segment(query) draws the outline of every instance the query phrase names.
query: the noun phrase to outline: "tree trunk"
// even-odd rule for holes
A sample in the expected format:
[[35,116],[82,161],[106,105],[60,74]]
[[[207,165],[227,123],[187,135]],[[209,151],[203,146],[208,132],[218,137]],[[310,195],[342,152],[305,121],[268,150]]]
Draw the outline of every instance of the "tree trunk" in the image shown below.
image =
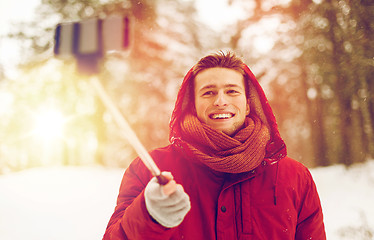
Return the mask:
[[309,123],[310,131],[311,135],[310,136],[311,139],[313,156],[312,157],[313,163],[317,166],[327,166],[330,162],[328,158],[327,150],[326,145],[327,147],[324,131],[324,124],[322,111],[322,104],[321,99],[317,98],[314,102],[308,97],[308,91],[311,86],[308,86],[307,79],[307,73],[305,68],[307,65],[303,59],[299,59],[298,63],[301,69],[301,73],[302,89],[307,111],[307,119]]
[[325,17],[328,19],[330,26],[328,37],[332,45],[331,60],[336,77],[335,86],[335,91],[337,98],[338,102],[340,119],[339,120],[339,132],[341,137],[342,143],[339,159],[339,162],[350,166],[353,162],[353,155],[351,149],[351,134],[352,128],[351,118],[352,114],[351,103],[351,99],[349,94],[347,94],[348,90],[346,84],[348,79],[343,73],[342,59],[343,53],[343,49],[341,35],[341,30],[336,17],[337,12],[336,11],[331,0],[325,0],[329,7],[326,11]]

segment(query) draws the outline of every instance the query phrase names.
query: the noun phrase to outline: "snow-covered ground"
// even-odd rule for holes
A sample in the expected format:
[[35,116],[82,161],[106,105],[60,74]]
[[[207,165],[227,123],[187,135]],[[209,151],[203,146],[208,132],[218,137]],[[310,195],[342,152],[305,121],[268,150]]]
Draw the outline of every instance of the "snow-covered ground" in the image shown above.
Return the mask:
[[[114,208],[119,186],[124,169],[112,169],[96,166],[94,167],[60,167],[38,168],[0,176],[0,240],[7,240],[92,240],[101,239]],[[315,179],[320,195],[323,207],[328,240],[374,240],[374,160],[359,164],[347,169],[341,165],[322,168],[312,169],[312,173]]]
[[57,167],[53,168],[37,168],[11,174],[0,176],[0,240],[92,240],[101,239],[114,208],[120,182],[124,171],[117,169],[108,169],[100,167]]
[[328,240],[374,240],[374,159],[363,164],[357,164],[347,169],[342,165],[313,169],[311,171],[317,186],[319,193],[324,213],[325,223]]

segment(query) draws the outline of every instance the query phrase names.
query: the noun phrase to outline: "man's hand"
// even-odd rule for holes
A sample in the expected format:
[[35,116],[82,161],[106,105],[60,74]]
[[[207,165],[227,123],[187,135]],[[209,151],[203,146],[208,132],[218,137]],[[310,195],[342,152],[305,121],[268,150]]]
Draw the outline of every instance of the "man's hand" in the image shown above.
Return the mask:
[[150,215],[159,223],[165,227],[170,228],[176,227],[181,223],[191,207],[189,196],[185,193],[183,187],[179,184],[176,183],[171,174],[167,172],[162,172],[163,175],[170,180],[166,185],[160,185],[155,177],[150,180],[146,187],[144,192],[145,198],[146,207]]

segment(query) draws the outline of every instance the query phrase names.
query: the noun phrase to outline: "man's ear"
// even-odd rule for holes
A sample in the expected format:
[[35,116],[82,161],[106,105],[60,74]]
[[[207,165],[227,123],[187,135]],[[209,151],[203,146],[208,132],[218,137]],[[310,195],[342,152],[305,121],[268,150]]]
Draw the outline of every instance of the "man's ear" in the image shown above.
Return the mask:
[[246,111],[246,115],[249,115],[250,111],[250,101],[251,100],[247,99]]

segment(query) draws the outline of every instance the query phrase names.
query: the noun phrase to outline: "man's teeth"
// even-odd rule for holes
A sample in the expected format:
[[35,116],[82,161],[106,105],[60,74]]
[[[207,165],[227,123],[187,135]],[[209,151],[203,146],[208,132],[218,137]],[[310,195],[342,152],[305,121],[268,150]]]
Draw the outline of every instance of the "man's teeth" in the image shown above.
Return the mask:
[[223,114],[212,114],[211,117],[213,119],[225,119],[230,118],[234,115],[230,113],[225,113]]

